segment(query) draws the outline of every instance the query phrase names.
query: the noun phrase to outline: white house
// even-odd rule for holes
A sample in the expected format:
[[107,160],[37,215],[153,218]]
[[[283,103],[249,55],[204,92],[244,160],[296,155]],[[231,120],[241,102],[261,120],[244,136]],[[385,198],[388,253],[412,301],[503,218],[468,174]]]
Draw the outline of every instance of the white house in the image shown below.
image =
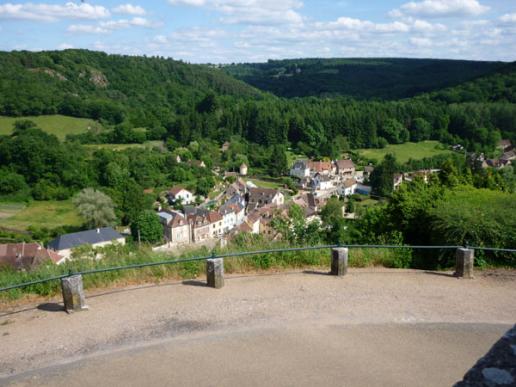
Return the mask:
[[296,177],[301,180],[310,176],[310,169],[306,161],[302,160],[298,160],[300,161],[296,161],[290,170],[290,176]]
[[348,179],[344,181],[344,183],[339,187],[338,192],[339,196],[350,196],[354,194],[357,188],[357,181],[354,179]]
[[172,204],[178,202],[176,201],[181,201],[181,203],[187,205],[191,204],[194,200],[194,195],[189,191],[181,187],[172,187],[168,193],[168,198],[170,203]]
[[116,243],[123,245],[125,245],[125,238],[111,227],[106,227],[62,235],[56,238],[48,243],[48,249],[53,250],[66,259],[71,257],[73,249],[84,245],[90,245],[94,248],[102,247]]
[[219,209],[219,213],[223,216],[223,230],[225,234],[230,231],[241,224],[242,224],[245,218],[245,214],[244,207],[239,204],[225,204]]

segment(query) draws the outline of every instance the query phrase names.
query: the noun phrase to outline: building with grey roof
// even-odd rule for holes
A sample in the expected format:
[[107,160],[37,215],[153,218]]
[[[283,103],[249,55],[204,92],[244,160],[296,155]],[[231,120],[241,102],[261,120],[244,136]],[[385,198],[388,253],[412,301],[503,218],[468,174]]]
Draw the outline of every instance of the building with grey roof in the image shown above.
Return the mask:
[[119,233],[111,227],[106,227],[62,235],[49,242],[47,247],[67,259],[69,259],[74,248],[85,245],[90,245],[93,247],[103,247],[114,243],[125,244],[125,238]]

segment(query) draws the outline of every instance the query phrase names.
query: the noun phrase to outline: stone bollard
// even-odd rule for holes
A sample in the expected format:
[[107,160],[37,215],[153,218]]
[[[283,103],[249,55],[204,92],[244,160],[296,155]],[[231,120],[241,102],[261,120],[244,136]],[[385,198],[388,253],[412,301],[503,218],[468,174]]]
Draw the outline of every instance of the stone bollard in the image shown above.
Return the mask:
[[459,278],[463,278],[470,279],[475,278],[473,277],[474,257],[474,250],[465,248],[459,248],[456,252],[456,266],[454,275]]
[[331,275],[339,276],[343,276],[347,274],[348,260],[348,248],[334,248],[332,250],[331,273]]
[[82,275],[73,275],[61,279],[61,285],[65,311],[69,313],[76,311],[88,310],[88,307],[86,305],[82,279]]
[[218,289],[222,288],[224,285],[224,262],[222,258],[216,259],[208,259],[206,262],[207,286]]

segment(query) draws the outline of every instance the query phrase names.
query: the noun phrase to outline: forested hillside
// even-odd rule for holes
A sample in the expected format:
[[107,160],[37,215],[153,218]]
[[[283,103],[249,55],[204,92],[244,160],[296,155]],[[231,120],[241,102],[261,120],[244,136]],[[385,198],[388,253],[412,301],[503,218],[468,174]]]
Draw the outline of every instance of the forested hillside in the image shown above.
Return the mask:
[[230,74],[258,88],[282,97],[331,96],[348,96],[361,99],[395,99],[408,98],[422,93],[429,92],[456,85],[493,72],[505,66],[500,62],[482,62],[455,60],[375,58],[377,59],[310,59],[270,60],[266,63],[250,63],[225,66],[224,69]]
[[129,117],[135,124],[148,125],[153,122],[172,120],[175,113],[184,113],[188,108],[188,104],[211,92],[221,95],[231,95],[241,97],[257,97],[261,94],[255,89],[221,72],[204,65],[192,65],[170,59],[114,55],[84,50],[66,50],[43,52],[0,52],[0,115],[14,116],[52,114],[60,114],[106,120],[111,123],[119,123]]
[[[396,74],[411,73],[405,84],[418,89],[422,83],[440,79],[454,82],[499,68],[496,72],[468,83],[434,93],[396,101],[363,101],[345,97],[284,99],[262,92],[226,74],[223,70],[201,65],[191,65],[169,59],[121,56],[83,50],[67,50],[40,53],[24,52],[0,53],[0,115],[15,116],[59,113],[72,116],[100,119],[108,130],[103,134],[92,133],[75,137],[82,143],[133,143],[148,140],[164,140],[186,145],[193,141],[210,139],[220,144],[234,135],[267,149],[273,146],[289,146],[311,157],[335,157],[347,149],[383,147],[408,141],[437,140],[448,144],[461,142],[468,150],[492,152],[500,138],[515,139],[516,118],[515,91],[515,66],[497,63],[424,60],[369,60],[333,61],[343,66],[364,67],[364,78],[372,65],[386,82],[392,82]],[[373,89],[363,86],[364,90],[373,93]]]

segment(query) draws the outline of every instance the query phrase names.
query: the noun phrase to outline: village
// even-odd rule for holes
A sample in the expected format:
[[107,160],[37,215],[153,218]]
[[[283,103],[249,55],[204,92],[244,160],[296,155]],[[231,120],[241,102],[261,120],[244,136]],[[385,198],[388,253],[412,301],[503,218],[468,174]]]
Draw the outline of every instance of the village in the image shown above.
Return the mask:
[[[214,199],[200,198],[183,186],[174,186],[162,194],[154,206],[163,230],[162,244],[151,247],[154,252],[177,253],[185,249],[205,246],[211,248],[218,246],[224,247],[239,234],[254,234],[270,240],[280,239],[282,234],[272,225],[275,217],[288,217],[289,208],[295,204],[303,210],[307,222],[321,222],[320,212],[330,198],[339,198],[344,202],[354,195],[371,198],[372,188],[369,181],[375,167],[367,165],[358,170],[351,158],[329,161],[302,159],[296,160],[290,168],[289,175],[297,184],[295,193],[286,187],[276,188],[258,187],[249,176],[249,168],[245,163],[241,164],[238,172],[214,170],[214,174],[219,174],[222,182]],[[90,246],[95,249],[113,244],[124,245],[130,234],[129,229],[117,231],[110,226],[57,236],[47,244],[46,248],[38,243],[13,243],[0,245],[0,262],[16,269],[29,270],[46,261],[61,264],[73,258],[73,251],[82,246]],[[516,158],[511,142],[503,139],[498,146],[503,155],[498,159],[486,159],[481,155],[471,155],[481,168],[502,168],[512,163]],[[440,169],[426,169],[395,174],[392,183],[393,190],[397,189],[405,182],[410,182],[417,178],[427,183],[432,175],[439,173]],[[342,206],[342,217],[355,220],[356,214]],[[200,160],[195,166],[207,168]],[[178,155],[177,163],[183,162]],[[226,142],[221,148],[229,147]]]

